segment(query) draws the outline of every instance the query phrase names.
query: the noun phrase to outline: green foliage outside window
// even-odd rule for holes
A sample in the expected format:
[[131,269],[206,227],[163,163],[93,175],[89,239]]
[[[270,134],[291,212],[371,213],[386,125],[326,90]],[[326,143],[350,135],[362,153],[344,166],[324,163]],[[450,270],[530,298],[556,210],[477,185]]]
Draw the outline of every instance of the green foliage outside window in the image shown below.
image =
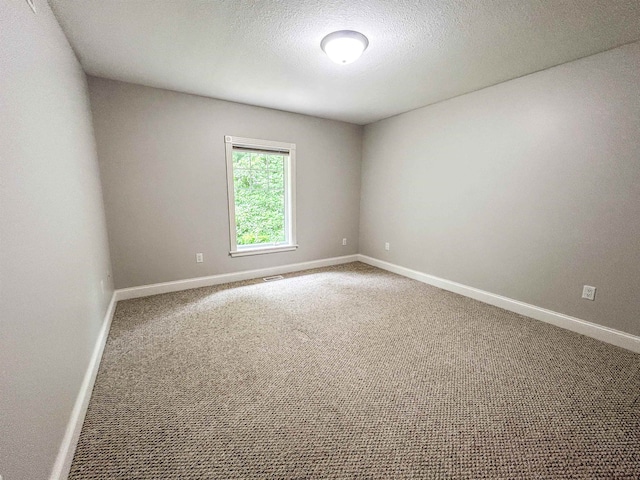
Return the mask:
[[242,245],[281,243],[285,241],[285,156],[276,154],[233,151],[233,166],[237,244]]

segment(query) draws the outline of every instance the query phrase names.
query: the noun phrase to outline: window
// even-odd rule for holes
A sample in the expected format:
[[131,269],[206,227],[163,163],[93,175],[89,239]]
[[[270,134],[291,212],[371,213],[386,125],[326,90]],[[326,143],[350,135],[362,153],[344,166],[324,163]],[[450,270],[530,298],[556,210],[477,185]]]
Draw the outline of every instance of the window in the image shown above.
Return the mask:
[[231,257],[241,256],[293,250],[297,249],[295,231],[295,144],[227,136],[225,136],[226,152],[230,231]]

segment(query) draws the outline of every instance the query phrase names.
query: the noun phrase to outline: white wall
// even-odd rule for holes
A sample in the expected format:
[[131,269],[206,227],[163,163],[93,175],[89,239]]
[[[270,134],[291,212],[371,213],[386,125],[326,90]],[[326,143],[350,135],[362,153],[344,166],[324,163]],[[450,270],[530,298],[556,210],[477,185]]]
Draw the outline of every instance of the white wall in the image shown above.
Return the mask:
[[[0,472],[6,480],[41,480],[49,476],[112,292],[112,286],[108,280],[109,262],[105,222],[85,76],[46,2],[37,0],[38,14],[34,14],[25,1],[0,1],[0,408]],[[99,284],[106,280],[104,293]]]
[[[120,288],[294,263],[358,253],[358,237],[362,127],[350,124],[114,81],[89,77],[89,85],[103,184],[108,227],[116,287]],[[229,258],[229,228],[224,135],[290,142],[296,143],[297,223],[298,251],[236,258]],[[204,252],[205,263],[195,263],[196,252]],[[348,237],[348,246],[342,246],[342,237]]]
[[[360,236],[361,253],[423,272],[634,334],[640,334],[640,71],[640,43],[635,43],[368,125],[364,134]],[[584,283],[598,287],[596,302],[579,299]],[[383,250],[386,241],[392,243],[389,253]]]

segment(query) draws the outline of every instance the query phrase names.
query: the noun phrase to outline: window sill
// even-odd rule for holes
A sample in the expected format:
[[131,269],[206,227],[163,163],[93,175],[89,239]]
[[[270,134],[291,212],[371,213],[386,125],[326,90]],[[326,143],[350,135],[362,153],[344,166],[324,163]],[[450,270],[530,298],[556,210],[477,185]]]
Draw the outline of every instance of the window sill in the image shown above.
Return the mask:
[[284,245],[280,246],[259,247],[243,249],[229,252],[231,257],[236,257],[274,253],[290,251],[295,251],[298,247],[298,245]]

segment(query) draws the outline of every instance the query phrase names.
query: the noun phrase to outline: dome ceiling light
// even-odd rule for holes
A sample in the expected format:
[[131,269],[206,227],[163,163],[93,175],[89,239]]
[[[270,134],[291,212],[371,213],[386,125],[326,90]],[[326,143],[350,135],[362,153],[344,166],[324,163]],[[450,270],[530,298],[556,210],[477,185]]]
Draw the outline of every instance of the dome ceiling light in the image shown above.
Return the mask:
[[340,64],[348,64],[353,62],[358,59],[367,47],[369,43],[367,37],[358,32],[349,30],[344,30],[331,33],[324,37],[321,43],[321,48],[333,62]]

